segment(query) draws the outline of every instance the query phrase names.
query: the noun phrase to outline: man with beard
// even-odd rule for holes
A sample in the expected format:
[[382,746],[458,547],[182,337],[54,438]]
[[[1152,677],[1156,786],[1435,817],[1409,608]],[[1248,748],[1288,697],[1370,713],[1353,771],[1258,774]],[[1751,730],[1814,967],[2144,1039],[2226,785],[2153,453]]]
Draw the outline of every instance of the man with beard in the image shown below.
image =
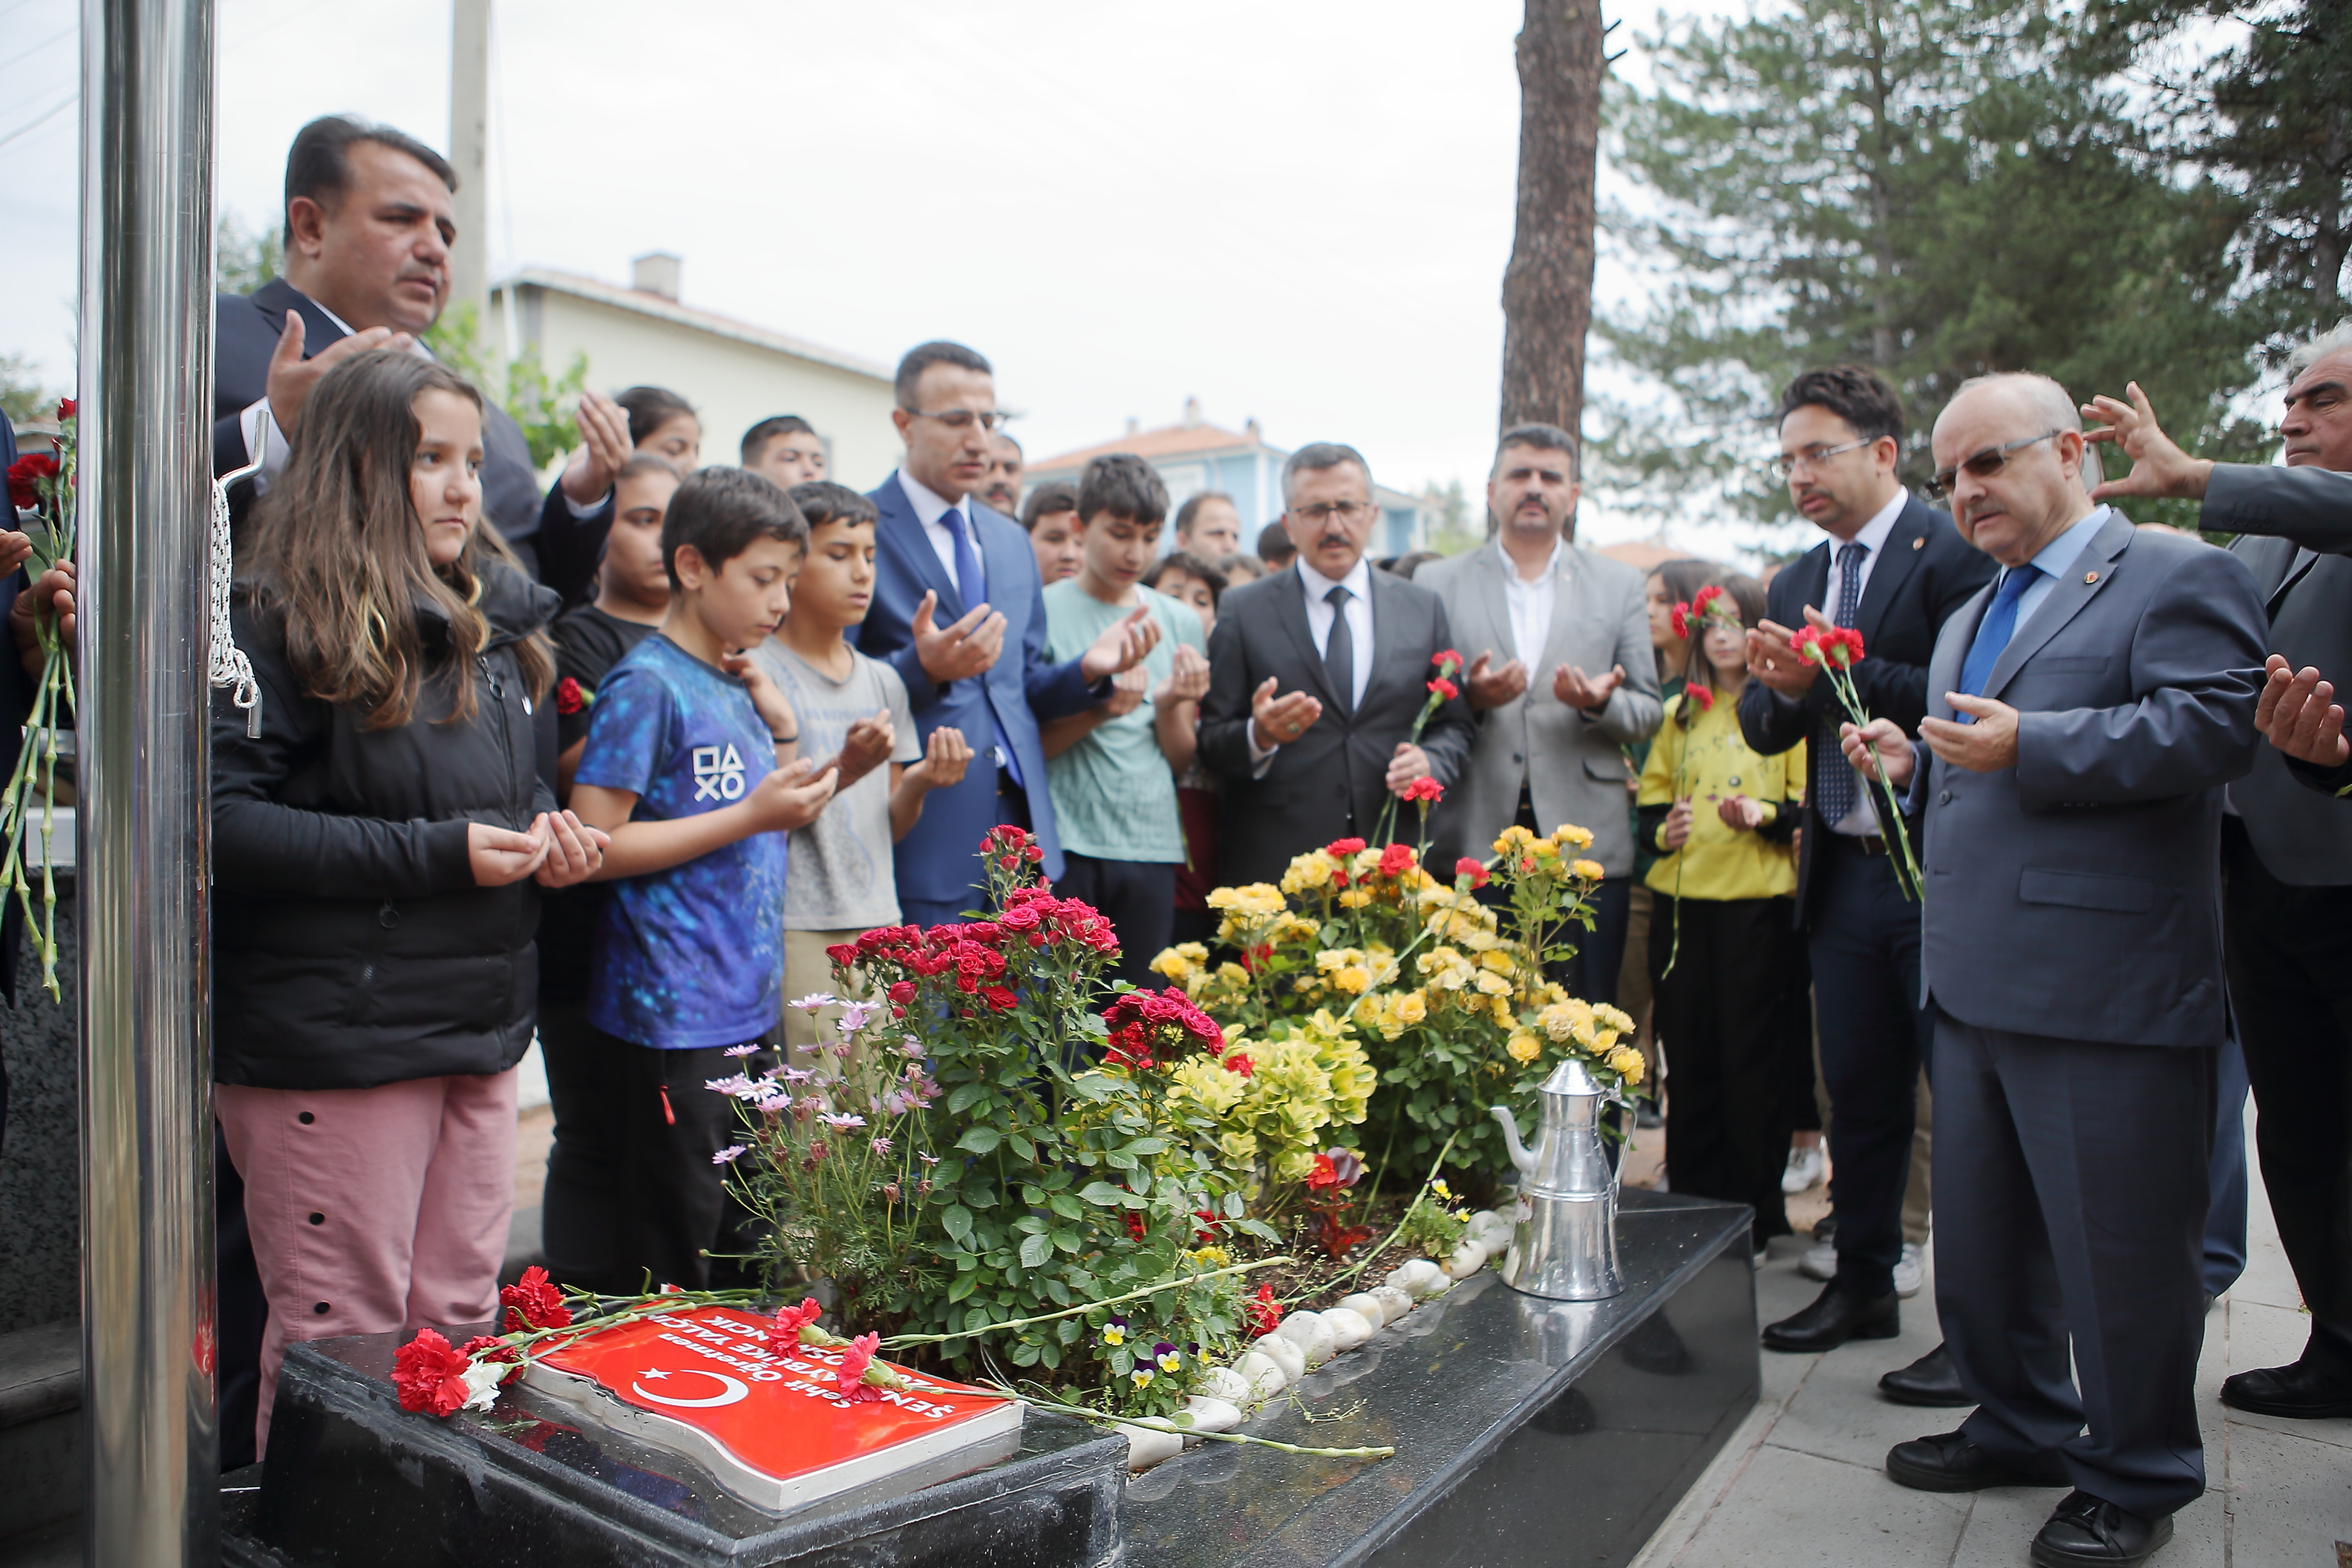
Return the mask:
[[987,473],[978,498],[991,508],[1009,518],[1019,518],[1024,456],[1019,442],[1000,428],[991,434]]

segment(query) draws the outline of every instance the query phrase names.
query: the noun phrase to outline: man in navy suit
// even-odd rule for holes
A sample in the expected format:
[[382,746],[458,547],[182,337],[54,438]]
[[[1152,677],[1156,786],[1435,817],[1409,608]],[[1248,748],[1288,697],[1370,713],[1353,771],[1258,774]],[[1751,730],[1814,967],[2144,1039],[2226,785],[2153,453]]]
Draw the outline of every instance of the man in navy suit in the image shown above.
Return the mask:
[[[285,180],[285,273],[248,296],[222,295],[216,300],[214,470],[216,476],[247,467],[258,450],[264,463],[262,484],[282,468],[308,393],[326,372],[352,353],[382,347],[425,352],[418,340],[439,318],[448,298],[457,172],[439,154],[396,130],[331,115],[305,125],[289,150]],[[526,438],[513,418],[491,401],[485,407],[484,512],[531,571],[541,502]]]
[[975,762],[960,785],[931,792],[919,822],[896,847],[896,872],[902,918],[912,924],[951,924],[978,905],[984,879],[979,842],[996,825],[1010,823],[1034,831],[1043,851],[1042,873],[1057,880],[1064,871],[1038,731],[1039,722],[1080,711],[1109,697],[1112,677],[1138,663],[1158,640],[1159,627],[1147,606],[1118,621],[1076,659],[1047,662],[1042,580],[1029,540],[1017,522],[974,499],[989,476],[992,433],[1001,423],[989,362],[962,345],[935,341],[908,351],[897,370],[893,421],[907,448],[901,467],[869,496],[878,508],[874,600],[856,639],[862,652],[890,663],[903,679],[922,738],[944,725],[958,728],[975,750]]
[[[1903,415],[1895,392],[1872,370],[1844,365],[1801,374],[1782,396],[1780,462],[1796,508],[1831,537],[1773,578],[1764,626],[1749,634],[1750,679],[1739,700],[1739,720],[1748,745],[1768,756],[1810,742],[1796,916],[1807,937],[1818,1010],[1822,1073],[1829,1092],[1836,1230],[1834,1275],[1813,1305],[1764,1331],[1768,1349],[1821,1352],[1856,1337],[1892,1337],[1899,1322],[1895,1270],[1903,1258],[1902,1213],[1913,1138],[1916,1086],[1932,1027],[1918,995],[1918,907],[1901,891],[1877,802],[1837,751],[1836,726],[1844,714],[1820,668],[1796,658],[1790,639],[1811,614],[1861,632],[1866,655],[1851,671],[1865,709],[1913,733],[1927,704],[1927,663],[1943,623],[1990,577],[1994,564],[1956,533],[1949,518],[1909,495],[1898,476]],[[1940,1349],[1881,1385],[1903,1402],[1933,1405],[1965,1403]]]
[[2202,1253],[2217,1060],[2227,1032],[2220,866],[2224,786],[2252,768],[2267,626],[2253,576],[2242,559],[2188,537],[2136,531],[2126,517],[2092,501],[2080,477],[2085,442],[2074,400],[2047,377],[2011,374],[1968,382],[1937,420],[1933,448],[1958,530],[2004,570],[1948,622],[1929,665],[1930,708],[1915,743],[1886,719],[1845,737],[1849,759],[1880,764],[1923,816],[1922,988],[1936,1012],[1934,1086],[1938,1307],[1955,1369],[1979,1408],[1956,1431],[1896,1445],[1885,1468],[1902,1485],[1945,1493],[2023,1484],[2074,1488],[2038,1533],[2031,1555],[2042,1566],[2137,1564],[2171,1537],[2170,1514],[2203,1493],[2205,1476],[2193,1383],[2203,1331]]

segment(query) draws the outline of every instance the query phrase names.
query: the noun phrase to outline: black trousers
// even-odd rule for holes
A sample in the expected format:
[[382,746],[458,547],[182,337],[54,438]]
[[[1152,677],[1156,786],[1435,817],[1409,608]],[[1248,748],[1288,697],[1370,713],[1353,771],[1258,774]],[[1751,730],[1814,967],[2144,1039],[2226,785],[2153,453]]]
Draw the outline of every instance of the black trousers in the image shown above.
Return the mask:
[[1992,1453],[2010,1458],[2056,1449],[2079,1489],[2145,1516],[2168,1515],[2202,1494],[2205,1474],[2193,1386],[2204,1323],[2201,1274],[2217,1048],[2133,1047],[1980,1029],[1939,1016],[1934,1077],[1937,1310],[1962,1388],[1979,1404],[1961,1429]]
[[1917,1078],[1932,1041],[1930,1016],[1920,1001],[1920,910],[1904,898],[1887,858],[1864,854],[1855,840],[1824,831],[1812,857],[1814,910],[1808,943],[1818,1017],[1822,1079],[1831,1101],[1832,1197],[1837,1218],[1838,1286],[1872,1298],[1890,1294],[1903,1241],[1901,1212],[1908,1176]]
[[1663,969],[1674,942],[1678,904],[1681,941],[1672,971],[1654,984],[1655,1026],[1667,1061],[1666,1164],[1673,1192],[1750,1205],[1752,1245],[1790,1233],[1780,1184],[1791,1131],[1783,1092],[1791,1037],[1810,1045],[1805,974],[1788,898],[1715,900],[1657,896],[1650,934],[1653,974]]
[[[693,1290],[757,1284],[758,1268],[725,1255],[749,1254],[757,1241],[751,1213],[727,1190],[724,1169],[711,1156],[743,1139],[737,1101],[706,1089],[706,1081],[743,1072],[755,1076],[776,1060],[770,1050],[747,1058],[727,1057],[723,1047],[656,1049],[625,1041],[589,1026],[572,1044],[546,1050],[556,1119],[556,1152],[551,1159],[547,1215],[564,1215],[548,1229],[551,1272],[561,1280],[619,1294],[670,1282]],[[602,1245],[609,1237],[609,1261],[579,1276],[564,1276],[556,1247]],[[583,1176],[569,1152],[604,1161],[613,1175],[608,1183]],[[602,1215],[582,1210],[603,1205]]]
[[2352,888],[2285,886],[2262,864],[2238,818],[2225,818],[2223,831],[2225,939],[2231,1001],[2241,1033],[2246,1070],[2257,1105],[2257,1149],[2280,1237],[2313,1321],[2306,1358],[2340,1377],[2352,1377]]
[[1112,860],[1065,851],[1066,873],[1054,888],[1058,896],[1084,900],[1108,918],[1121,948],[1106,978],[1126,981],[1141,989],[1154,989],[1168,984],[1150,970],[1150,962],[1171,943],[1173,926],[1176,863]]
[[541,991],[537,1023],[554,1123],[542,1201],[542,1250],[551,1274],[560,1281],[606,1288],[614,1283],[619,1253],[618,1233],[622,1206],[622,1141],[616,1097],[610,1083],[613,1037],[602,1035],[587,1022],[585,995],[555,998]]
[[[1574,956],[1550,974],[1573,996],[1595,1004],[1617,1005],[1618,982],[1625,954],[1631,914],[1631,876],[1605,879],[1592,896],[1594,928],[1588,932],[1572,927],[1564,939],[1577,945]],[[1529,794],[1523,788],[1515,824],[1540,836],[1549,835],[1559,824],[1538,826]],[[1481,892],[1482,900],[1499,907],[1503,900],[1500,889],[1491,885]]]

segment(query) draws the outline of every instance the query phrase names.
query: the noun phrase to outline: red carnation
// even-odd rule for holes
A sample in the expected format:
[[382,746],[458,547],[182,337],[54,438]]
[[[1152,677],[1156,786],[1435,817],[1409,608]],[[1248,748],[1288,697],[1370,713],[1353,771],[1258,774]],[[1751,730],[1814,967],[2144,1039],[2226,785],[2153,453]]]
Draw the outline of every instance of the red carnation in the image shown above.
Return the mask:
[[60,423],[73,419],[77,416],[78,406],[77,400],[70,398],[61,398],[58,404],[57,417]]
[[1272,1331],[1283,1321],[1280,1306],[1275,1301],[1272,1284],[1261,1284],[1253,1299],[1244,1303],[1245,1317],[1244,1326],[1251,1338],[1261,1337]]
[[1702,712],[1711,711],[1715,700],[1713,689],[1705,686],[1693,685],[1685,689],[1689,699]]
[[1360,837],[1347,837],[1332,841],[1327,847],[1326,852],[1336,858],[1346,858],[1359,853],[1366,847],[1366,841]]
[[588,700],[576,678],[566,676],[559,683],[556,689],[556,708],[559,714],[568,716],[576,714],[587,706]]
[[[1412,847],[1391,843],[1383,852],[1378,869],[1381,875],[1392,878],[1400,876],[1413,866],[1416,857]],[[1414,798],[1409,790],[1405,798]]]
[[864,1381],[879,1344],[878,1331],[854,1337],[848,1347],[841,1352],[841,1360],[834,1373],[834,1382],[837,1392],[851,1402],[875,1402],[884,1397],[882,1389]]
[[458,1410],[470,1394],[464,1379],[469,1359],[433,1329],[425,1329],[396,1352],[392,1379],[401,1407],[405,1411],[446,1417]]
[[1457,877],[1468,876],[1472,880],[1472,888],[1486,886],[1491,877],[1484,863],[1475,858],[1466,857],[1457,860],[1454,869]]
[[39,480],[55,479],[59,470],[56,456],[47,453],[32,453],[18,458],[6,471],[11,501],[19,509],[31,509],[38,503],[39,496],[37,485]]
[[534,1265],[525,1269],[518,1283],[501,1288],[500,1299],[504,1312],[503,1328],[509,1333],[535,1330],[570,1327],[573,1318],[544,1267]]
[[1679,639],[1687,639],[1689,633],[1689,625],[1692,607],[1687,602],[1675,604],[1669,614],[1674,635]]
[[1427,689],[1433,693],[1450,700],[1459,696],[1458,689],[1453,681],[1441,677],[1427,682]]
[[1465,663],[1458,651],[1451,648],[1438,650],[1433,657],[1433,662],[1444,675],[1451,675],[1460,670]]

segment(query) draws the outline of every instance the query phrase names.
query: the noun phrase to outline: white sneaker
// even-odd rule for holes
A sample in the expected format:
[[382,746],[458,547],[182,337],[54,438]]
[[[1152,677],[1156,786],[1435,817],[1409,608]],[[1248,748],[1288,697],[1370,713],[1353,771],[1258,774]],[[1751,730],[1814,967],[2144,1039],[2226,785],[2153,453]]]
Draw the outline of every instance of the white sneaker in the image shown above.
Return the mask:
[[1806,1146],[1791,1146],[1780,1185],[1785,1195],[1801,1194],[1822,1181],[1825,1173],[1825,1160],[1819,1144]]
[[1837,1253],[1833,1243],[1822,1243],[1807,1249],[1799,1261],[1799,1272],[1810,1278],[1823,1281],[1833,1280],[1837,1272]]
[[1905,1244],[1898,1260],[1893,1269],[1893,1282],[1897,1298],[1907,1300],[1916,1296],[1923,1288],[1924,1279],[1921,1249],[1918,1246]]

